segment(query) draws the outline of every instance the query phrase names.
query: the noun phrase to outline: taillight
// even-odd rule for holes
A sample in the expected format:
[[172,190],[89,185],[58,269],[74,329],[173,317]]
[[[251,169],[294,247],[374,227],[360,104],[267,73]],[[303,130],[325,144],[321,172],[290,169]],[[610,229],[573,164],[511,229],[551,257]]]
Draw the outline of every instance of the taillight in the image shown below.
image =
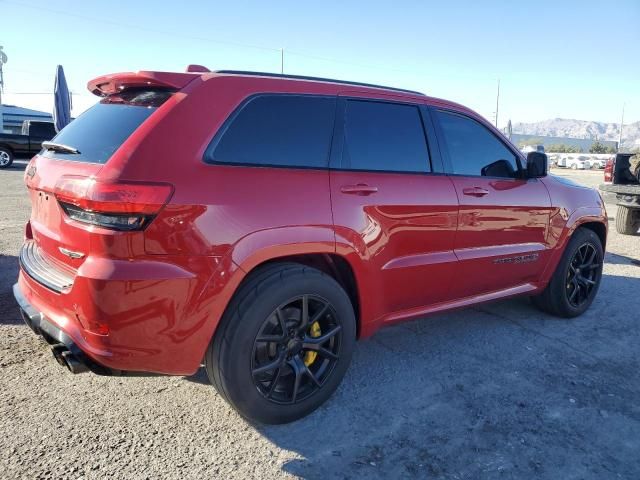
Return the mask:
[[606,162],[604,170],[604,181],[607,182],[612,182],[613,180],[614,158],[609,158]]
[[139,230],[145,227],[168,201],[173,193],[173,188],[170,184],[158,183],[120,182],[113,183],[97,181],[93,178],[72,176],[62,176],[56,185],[54,194],[63,209],[68,216],[76,221],[116,230]]

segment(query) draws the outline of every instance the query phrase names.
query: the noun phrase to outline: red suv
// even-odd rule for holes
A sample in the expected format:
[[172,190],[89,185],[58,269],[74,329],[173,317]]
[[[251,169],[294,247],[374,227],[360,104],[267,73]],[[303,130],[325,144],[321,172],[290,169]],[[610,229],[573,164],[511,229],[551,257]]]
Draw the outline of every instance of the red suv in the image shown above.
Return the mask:
[[380,327],[433,313],[517,295],[532,296],[536,305],[553,314],[571,318],[584,312],[593,301],[601,279],[608,218],[598,192],[547,174],[545,154],[532,152],[526,157],[478,114],[460,105],[406,90],[317,78],[189,68],[187,73],[142,72],[107,75],[89,82],[88,88],[103,99],[64,129],[31,160],[24,175],[33,207],[20,256],[21,272],[13,291],[28,325],[52,344],[56,359],[75,373],[87,370],[106,375],[162,374],[191,375],[203,364],[218,392],[245,417],[265,423],[287,422],[302,417],[321,405],[335,390],[347,370],[357,338],[370,336]]

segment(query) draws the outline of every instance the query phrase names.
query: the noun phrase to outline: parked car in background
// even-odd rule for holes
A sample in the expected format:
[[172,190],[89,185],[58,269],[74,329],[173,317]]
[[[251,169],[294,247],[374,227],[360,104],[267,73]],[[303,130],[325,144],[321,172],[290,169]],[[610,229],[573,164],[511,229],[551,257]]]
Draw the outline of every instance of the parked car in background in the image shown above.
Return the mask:
[[105,375],[130,375],[132,371],[191,376],[204,364],[208,377],[222,397],[250,420],[277,424],[301,418],[325,402],[343,380],[358,339],[370,336],[382,327],[434,313],[518,295],[530,296],[537,307],[560,317],[577,317],[591,305],[601,281],[608,217],[598,192],[547,173],[547,155],[532,151],[525,157],[493,125],[465,106],[412,91],[328,79],[233,71],[205,72],[198,66],[198,73],[137,72],[108,75],[92,80],[87,87],[102,100],[62,130],[27,166],[25,180],[32,207],[19,257],[20,275],[13,291],[27,325],[51,343],[55,359],[74,373],[90,370]]
[[589,157],[585,156],[568,156],[565,163],[566,168],[583,170],[586,169],[590,169],[591,165]]
[[15,158],[28,158],[34,155],[42,149],[42,142],[52,139],[56,134],[53,122],[48,122],[27,120],[23,122],[21,134],[14,134],[0,133],[0,168],[7,168],[11,166]]
[[596,158],[592,157],[590,160],[591,168],[594,169],[604,169],[606,165],[607,159],[605,158]]

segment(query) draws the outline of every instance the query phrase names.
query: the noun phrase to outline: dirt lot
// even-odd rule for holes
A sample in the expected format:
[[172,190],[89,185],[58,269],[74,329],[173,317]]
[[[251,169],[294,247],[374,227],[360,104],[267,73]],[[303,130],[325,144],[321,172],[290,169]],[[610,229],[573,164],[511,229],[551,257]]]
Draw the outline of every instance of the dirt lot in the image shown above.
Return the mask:
[[[466,478],[569,479],[640,478],[640,237],[622,236],[611,229],[603,281],[598,297],[588,313],[570,322],[541,314],[524,299],[491,304],[389,328],[358,345],[353,364],[337,394],[316,413],[292,425],[265,428],[248,425],[218,397],[202,372],[190,378],[102,378],[91,374],[73,376],[54,362],[48,347],[22,324],[10,290],[17,274],[17,255],[29,209],[22,183],[22,163],[0,173],[0,463],[0,478],[277,478],[295,476],[310,478]],[[603,173],[558,171],[588,185],[598,185]],[[611,198],[607,198],[611,220],[617,212]]]

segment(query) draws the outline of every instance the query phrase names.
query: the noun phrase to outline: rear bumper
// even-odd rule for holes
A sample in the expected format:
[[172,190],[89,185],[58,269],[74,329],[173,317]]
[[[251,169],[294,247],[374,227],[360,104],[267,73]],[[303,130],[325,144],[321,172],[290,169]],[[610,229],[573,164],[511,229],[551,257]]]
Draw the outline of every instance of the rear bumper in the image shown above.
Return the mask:
[[225,263],[214,257],[163,256],[156,255],[139,258],[134,261],[88,256],[76,271],[71,285],[58,291],[49,285],[58,279],[51,278],[51,269],[27,270],[32,265],[41,266],[41,261],[29,258],[22,262],[18,281],[14,293],[26,323],[52,345],[62,345],[92,371],[105,375],[137,375],[146,374],[191,375],[198,370],[215,328],[236,283],[230,281],[236,269],[230,260]]
[[13,286],[13,294],[20,308],[21,315],[26,325],[36,334],[42,337],[47,343],[51,345],[55,357],[61,365],[67,366],[74,373],[81,373],[85,371],[89,371],[101,375],[122,375],[126,372],[111,369],[93,360],[82,351],[69,335],[53,323],[31,305],[27,300],[23,294],[18,283]]

